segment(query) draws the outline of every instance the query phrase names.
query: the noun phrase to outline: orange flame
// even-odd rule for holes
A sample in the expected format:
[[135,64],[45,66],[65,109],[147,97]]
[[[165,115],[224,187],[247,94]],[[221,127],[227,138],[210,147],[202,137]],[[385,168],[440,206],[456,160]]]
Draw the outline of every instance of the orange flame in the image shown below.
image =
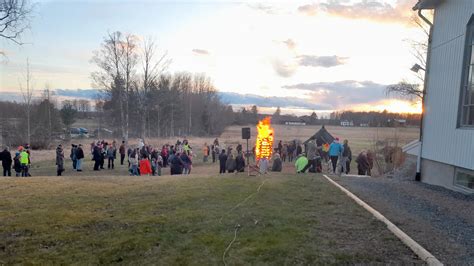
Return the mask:
[[256,142],[255,153],[256,159],[259,160],[263,158],[270,159],[272,155],[273,149],[273,142],[274,138],[273,134],[274,132],[271,126],[271,117],[267,117],[257,123],[257,130],[258,134]]

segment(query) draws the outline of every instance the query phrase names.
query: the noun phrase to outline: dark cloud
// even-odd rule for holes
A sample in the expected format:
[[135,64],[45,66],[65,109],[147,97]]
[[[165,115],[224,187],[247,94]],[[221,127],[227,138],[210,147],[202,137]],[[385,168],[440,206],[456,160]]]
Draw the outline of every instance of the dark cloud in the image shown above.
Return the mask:
[[409,22],[413,13],[411,8],[416,4],[417,0],[399,0],[393,5],[374,0],[362,0],[352,4],[345,0],[331,0],[326,3],[312,4],[300,6],[297,10],[301,13],[309,16],[313,16],[320,12],[325,12],[334,15],[354,19],[367,19],[376,21],[391,22],[398,22],[405,23]]
[[344,64],[348,58],[347,57],[331,56],[323,56],[305,55],[301,55],[296,58],[298,58],[298,62],[300,66],[322,67],[328,68],[338,66]]
[[316,110],[326,110],[330,106],[323,104],[315,103],[308,100],[298,98],[294,97],[266,97],[250,94],[243,94],[228,92],[219,92],[222,101],[228,104],[235,105],[256,105],[260,107],[273,107],[292,108],[296,108]]
[[329,68],[334,67],[345,64],[348,58],[347,57],[331,56],[326,56],[304,55],[300,55],[295,57],[293,61],[283,61],[275,58],[272,62],[272,66],[277,75],[287,78],[293,76],[296,72],[298,68],[302,66],[307,67],[318,67]]
[[363,81],[345,80],[347,81],[329,82],[303,83],[292,85],[283,86],[282,88],[303,90],[309,92],[312,96],[313,101],[330,105],[332,109],[342,109],[347,108],[355,104],[361,104],[378,102],[378,101],[386,99],[385,89],[387,85],[380,84],[370,81]]
[[208,55],[210,54],[207,50],[201,49],[193,49],[192,52],[198,55]]

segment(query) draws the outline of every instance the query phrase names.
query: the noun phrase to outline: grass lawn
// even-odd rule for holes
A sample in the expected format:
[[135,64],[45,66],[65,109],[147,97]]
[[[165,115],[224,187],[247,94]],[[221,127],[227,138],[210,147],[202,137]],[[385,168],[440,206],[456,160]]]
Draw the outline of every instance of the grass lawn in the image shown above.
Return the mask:
[[388,231],[384,226],[320,176],[283,173],[260,177],[203,175],[171,177],[122,177],[102,176],[44,177],[0,179],[0,264],[106,264],[123,263],[127,264],[194,265],[223,265],[223,254],[234,237],[235,229],[239,225],[236,239],[226,253],[225,260],[229,265],[256,264],[310,264],[385,263],[405,264],[420,263],[413,253]]

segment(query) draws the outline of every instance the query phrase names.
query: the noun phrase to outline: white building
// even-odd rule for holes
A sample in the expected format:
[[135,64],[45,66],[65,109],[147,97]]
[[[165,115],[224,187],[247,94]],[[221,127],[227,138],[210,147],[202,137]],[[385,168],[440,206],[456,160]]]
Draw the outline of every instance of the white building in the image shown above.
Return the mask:
[[340,122],[340,125],[343,127],[353,127],[354,125],[353,121],[344,120]]
[[424,119],[422,127],[421,160],[421,181],[432,184],[467,193],[474,193],[474,36],[474,0],[420,0],[414,8],[422,17],[426,9],[434,9],[434,19],[431,34],[428,57]]

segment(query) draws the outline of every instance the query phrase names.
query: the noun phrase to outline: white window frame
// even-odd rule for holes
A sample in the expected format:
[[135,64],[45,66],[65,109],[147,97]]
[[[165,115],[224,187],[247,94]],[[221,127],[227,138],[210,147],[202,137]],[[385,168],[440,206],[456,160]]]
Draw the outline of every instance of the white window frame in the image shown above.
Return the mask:
[[[464,55],[462,77],[462,82],[461,89],[459,106],[458,123],[458,127],[461,128],[474,129],[474,118],[467,119],[466,116],[470,115],[474,115],[474,113],[470,113],[470,108],[474,108],[474,14],[469,21],[467,25],[466,36],[466,40],[464,48]],[[473,120],[472,124],[465,123],[469,120]],[[467,99],[470,97],[472,99]]]
[[474,189],[466,186],[460,185],[458,182],[458,175],[459,173],[463,173],[469,175],[474,176],[474,171],[462,168],[456,168],[455,172],[454,181],[454,186],[464,190],[470,193],[474,193]]

